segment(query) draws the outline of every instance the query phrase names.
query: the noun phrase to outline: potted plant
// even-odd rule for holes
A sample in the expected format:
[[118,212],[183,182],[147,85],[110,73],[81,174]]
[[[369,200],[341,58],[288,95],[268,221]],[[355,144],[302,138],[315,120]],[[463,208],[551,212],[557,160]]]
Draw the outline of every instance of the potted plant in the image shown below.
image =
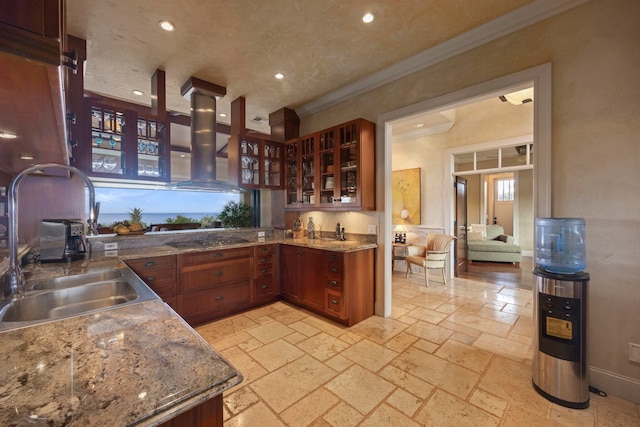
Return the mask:
[[249,205],[239,202],[229,201],[224,206],[221,213],[218,215],[217,219],[222,222],[223,226],[226,228],[230,228],[251,227],[251,209]]

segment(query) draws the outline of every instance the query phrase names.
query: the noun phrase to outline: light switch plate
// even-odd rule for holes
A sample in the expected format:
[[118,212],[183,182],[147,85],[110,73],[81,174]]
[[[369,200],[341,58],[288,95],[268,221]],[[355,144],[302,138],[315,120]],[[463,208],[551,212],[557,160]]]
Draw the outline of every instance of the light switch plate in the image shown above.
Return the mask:
[[258,231],[258,237],[265,237],[265,231]]
[[640,363],[640,344],[630,343],[629,344],[629,359],[631,362]]
[[116,242],[112,242],[114,243],[105,243],[104,246],[104,250],[107,251],[113,250],[117,250],[118,246],[118,243]]

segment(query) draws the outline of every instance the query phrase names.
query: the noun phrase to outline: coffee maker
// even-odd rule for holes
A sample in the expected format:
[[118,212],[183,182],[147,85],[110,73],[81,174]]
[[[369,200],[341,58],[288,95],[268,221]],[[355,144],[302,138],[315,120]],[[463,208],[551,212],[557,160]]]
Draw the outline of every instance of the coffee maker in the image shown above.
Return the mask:
[[41,221],[40,230],[40,262],[67,262],[79,260],[84,258],[86,253],[86,248],[84,240],[84,226],[80,219],[45,219]]

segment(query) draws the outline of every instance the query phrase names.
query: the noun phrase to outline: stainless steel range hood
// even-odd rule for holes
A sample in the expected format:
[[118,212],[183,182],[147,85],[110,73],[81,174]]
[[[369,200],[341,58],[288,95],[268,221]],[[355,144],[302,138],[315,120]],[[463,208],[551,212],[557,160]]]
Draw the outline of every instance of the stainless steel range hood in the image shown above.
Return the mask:
[[196,78],[190,77],[181,88],[182,97],[189,97],[191,102],[191,179],[173,185],[174,188],[192,190],[228,192],[239,192],[244,190],[228,183],[217,179],[216,174],[216,155],[217,149],[216,142],[216,122],[217,100],[226,94],[226,88]]

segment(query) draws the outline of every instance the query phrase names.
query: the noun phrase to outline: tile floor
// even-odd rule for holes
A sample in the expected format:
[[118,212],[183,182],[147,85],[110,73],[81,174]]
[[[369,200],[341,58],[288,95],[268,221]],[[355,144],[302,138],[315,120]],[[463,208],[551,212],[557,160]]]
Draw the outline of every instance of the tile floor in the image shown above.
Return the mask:
[[343,327],[281,302],[276,303],[198,327],[197,331],[230,361],[244,376],[243,382],[224,394],[225,426],[582,426],[640,426],[640,405],[611,396],[606,398],[591,395],[591,406],[585,410],[573,410],[551,403],[537,394],[531,386],[532,291],[464,279],[452,279],[447,286],[432,280],[430,288],[425,288],[420,273],[405,279],[402,273],[395,271],[393,281],[393,313],[388,319],[374,316],[351,328]]

